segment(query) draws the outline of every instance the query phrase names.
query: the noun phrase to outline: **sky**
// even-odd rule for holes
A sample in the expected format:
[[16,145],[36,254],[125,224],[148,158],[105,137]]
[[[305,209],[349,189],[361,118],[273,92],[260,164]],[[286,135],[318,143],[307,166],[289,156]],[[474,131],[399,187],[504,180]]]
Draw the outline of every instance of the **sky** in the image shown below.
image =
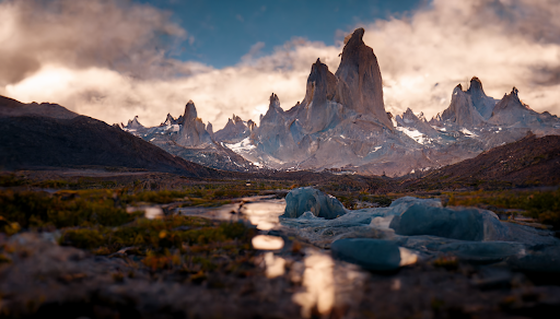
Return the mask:
[[383,76],[385,108],[396,116],[410,107],[416,114],[423,112],[428,119],[448,107],[453,88],[460,83],[465,87],[473,75],[480,78],[487,94],[498,99],[517,86],[521,100],[537,111],[560,114],[560,18],[560,0],[514,0],[292,1],[280,0],[274,1],[84,0],[0,0],[0,94],[28,103],[33,101],[57,103],[79,113],[100,119],[110,124],[127,121],[137,115],[145,126],[159,125],[169,113],[178,118],[189,100],[193,100],[203,122],[212,122],[215,130],[221,128],[233,114],[258,121],[260,115],[266,112],[270,93],[278,94],[283,109],[289,109],[304,98],[306,78],[318,57],[335,73],[339,63],[344,37],[358,27],[365,28],[364,42],[374,49]]

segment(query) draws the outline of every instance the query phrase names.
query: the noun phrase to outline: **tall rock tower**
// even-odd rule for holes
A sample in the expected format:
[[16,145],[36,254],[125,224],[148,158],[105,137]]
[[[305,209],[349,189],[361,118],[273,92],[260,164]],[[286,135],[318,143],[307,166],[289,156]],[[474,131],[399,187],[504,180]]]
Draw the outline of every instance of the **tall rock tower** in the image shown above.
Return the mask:
[[339,81],[337,89],[337,99],[343,104],[359,113],[366,114],[371,114],[387,127],[392,128],[392,124],[385,110],[383,97],[382,78],[379,66],[375,55],[372,48],[365,45],[363,41],[364,29],[360,28],[355,30],[345,45],[343,50],[340,64],[338,70],[335,74]]

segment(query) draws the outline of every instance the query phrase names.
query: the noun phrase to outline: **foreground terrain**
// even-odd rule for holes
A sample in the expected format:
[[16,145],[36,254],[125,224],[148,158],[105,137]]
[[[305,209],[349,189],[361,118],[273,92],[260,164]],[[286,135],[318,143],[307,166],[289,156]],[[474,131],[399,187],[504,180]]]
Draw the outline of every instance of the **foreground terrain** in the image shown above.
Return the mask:
[[[431,190],[413,193],[398,180],[310,173],[238,179],[204,179],[183,177],[169,173],[121,172],[94,170],[60,170],[56,171],[22,171],[2,174],[0,181],[0,317],[43,317],[51,315],[66,318],[86,317],[95,318],[135,317],[148,318],[191,317],[199,318],[230,317],[293,318],[297,317],[370,318],[406,317],[451,318],[550,317],[560,309],[560,278],[558,268],[544,271],[516,270],[503,263],[469,261],[449,255],[425,257],[390,272],[366,271],[355,265],[332,259],[329,250],[285,226],[266,228],[252,226],[243,210],[255,196],[282,199],[290,189],[302,186],[312,186],[336,196],[349,209],[387,206],[404,195],[439,199],[448,206],[461,205],[481,207],[498,213],[503,223],[515,223],[541,232],[559,229],[560,192],[556,187],[457,191]],[[264,235],[279,237],[285,242],[282,247],[260,247],[254,239]],[[208,211],[230,206],[218,218],[180,213],[187,211]]]

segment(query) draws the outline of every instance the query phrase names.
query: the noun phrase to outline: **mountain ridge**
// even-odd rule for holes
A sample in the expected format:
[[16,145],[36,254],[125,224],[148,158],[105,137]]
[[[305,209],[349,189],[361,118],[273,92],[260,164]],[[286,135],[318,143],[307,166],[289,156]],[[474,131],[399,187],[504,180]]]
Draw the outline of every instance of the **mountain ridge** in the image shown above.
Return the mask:
[[[385,110],[383,101],[382,78],[377,59],[372,49],[363,42],[364,29],[359,28],[349,35],[342,52],[340,64],[334,75],[319,58],[312,64],[306,83],[306,92],[302,101],[285,111],[280,105],[280,98],[272,92],[267,112],[261,116],[259,125],[250,120],[246,121],[234,115],[223,129],[208,135],[206,143],[190,144],[169,134],[139,134],[131,127],[126,129],[175,154],[186,153],[180,148],[189,147],[201,149],[200,145],[218,145],[225,149],[216,152],[224,154],[223,150],[230,150],[240,157],[234,158],[230,155],[216,157],[212,167],[223,168],[218,159],[230,160],[229,169],[241,171],[251,171],[260,167],[281,170],[335,170],[350,173],[397,176],[418,172],[423,172],[471,158],[494,147],[521,139],[530,131],[539,136],[560,133],[560,119],[546,112],[539,115],[519,100],[517,88],[499,100],[486,96],[481,79],[475,76],[471,78],[469,87],[465,90],[460,83],[454,88],[449,106],[429,121],[408,109],[401,115],[393,116]],[[205,165],[206,158],[196,157],[191,152],[186,158]],[[171,143],[175,143],[177,149],[166,147]],[[200,119],[199,124],[201,133],[204,125]],[[184,125],[179,123],[180,130],[184,131]]]

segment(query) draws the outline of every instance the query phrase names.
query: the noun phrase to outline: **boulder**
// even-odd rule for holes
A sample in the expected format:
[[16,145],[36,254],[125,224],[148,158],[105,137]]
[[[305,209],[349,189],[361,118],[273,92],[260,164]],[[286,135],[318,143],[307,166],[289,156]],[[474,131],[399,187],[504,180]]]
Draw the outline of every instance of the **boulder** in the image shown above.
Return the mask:
[[480,264],[487,264],[499,262],[509,257],[521,255],[525,252],[523,245],[518,243],[510,242],[494,241],[496,242],[459,242],[443,245],[440,247],[440,251],[454,255],[458,258],[463,261]]
[[391,222],[389,227],[395,230],[396,234],[409,236],[420,235],[428,235],[463,240],[480,241],[484,239],[484,226],[483,217],[481,211],[477,209],[466,209],[453,210],[448,208],[438,207],[434,207],[416,204],[410,207],[400,215],[395,217]]
[[285,211],[282,217],[297,218],[306,212],[310,211],[314,216],[321,217],[328,219],[333,219],[346,213],[346,211],[341,202],[331,195],[328,195],[318,190],[311,187],[303,187],[301,188],[293,189],[286,195],[286,206]]
[[399,247],[393,241],[367,238],[349,238],[337,240],[331,244],[331,251],[333,258],[356,264],[368,270],[377,271],[391,271],[399,268],[401,260]]

